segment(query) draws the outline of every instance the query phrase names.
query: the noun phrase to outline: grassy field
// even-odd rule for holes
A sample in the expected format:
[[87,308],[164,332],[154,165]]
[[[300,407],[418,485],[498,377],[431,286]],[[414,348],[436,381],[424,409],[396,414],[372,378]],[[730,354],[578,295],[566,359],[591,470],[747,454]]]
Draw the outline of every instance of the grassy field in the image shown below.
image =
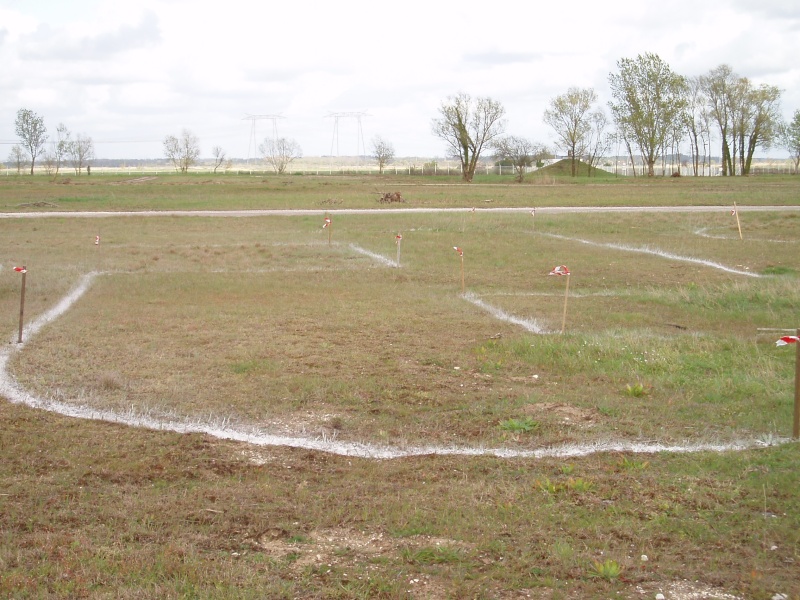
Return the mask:
[[[769,445],[791,434],[794,353],[759,328],[797,328],[800,211],[740,211],[744,237],[740,241],[731,204],[798,206],[797,179],[562,181],[549,185],[460,185],[438,180],[315,178],[197,180],[173,176],[138,182],[95,176],[66,184],[22,177],[0,181],[3,211],[272,208],[319,209],[319,214],[238,218],[168,217],[1,219],[0,328],[15,340],[19,311],[19,264],[27,265],[26,316],[34,320],[76,286],[83,274],[98,273],[84,297],[19,349],[8,345],[8,372],[34,396],[100,410],[195,422],[222,422],[230,428],[391,448],[431,448],[425,456],[376,460],[73,419],[15,404],[0,403],[0,596],[14,598],[655,598],[800,598],[800,463],[797,443]],[[378,208],[375,191],[401,190],[407,207],[717,205],[720,211],[693,213],[576,214],[476,213],[336,215],[336,208]],[[461,449],[492,448],[520,452],[609,442],[687,444],[747,442],[760,448],[731,452],[637,454],[615,452],[542,459],[436,454]],[[571,268],[566,327],[561,336],[566,278],[547,276],[557,263]],[[460,261],[452,246],[463,248],[466,295],[461,293]],[[322,210],[332,210],[331,238],[322,227]],[[400,268],[395,267],[397,232],[403,232]]]

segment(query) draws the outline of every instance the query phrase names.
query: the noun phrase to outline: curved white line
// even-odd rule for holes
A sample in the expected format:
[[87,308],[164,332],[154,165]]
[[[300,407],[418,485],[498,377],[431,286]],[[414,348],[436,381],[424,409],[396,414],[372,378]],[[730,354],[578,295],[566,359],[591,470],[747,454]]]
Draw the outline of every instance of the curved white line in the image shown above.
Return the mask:
[[595,242],[578,238],[573,238],[557,234],[547,233],[542,233],[541,235],[563,240],[576,242],[597,247],[602,247],[629,252],[641,253],[653,255],[672,260],[697,264],[717,269],[734,274],[757,278],[761,278],[761,274],[735,269],[712,261],[683,256],[660,250],[647,247],[634,247],[620,244]]
[[[257,428],[238,428],[231,426],[223,419],[215,423],[192,420],[187,417],[161,418],[131,411],[124,413],[38,398],[24,390],[7,371],[9,357],[23,345],[11,342],[0,350],[0,393],[11,402],[57,413],[65,416],[103,421],[156,430],[184,433],[201,433],[222,439],[238,441],[260,446],[286,446],[319,451],[340,455],[378,459],[389,459],[425,455],[494,456],[504,458],[578,457],[603,452],[622,452],[645,453],[667,452],[680,453],[707,451],[721,452],[762,447],[786,443],[791,440],[780,438],[719,443],[667,444],[655,442],[598,441],[586,444],[553,446],[531,450],[519,450],[507,448],[468,447],[458,446],[381,446],[363,443],[337,441],[324,438],[309,438],[274,435]],[[44,326],[63,314],[87,291],[97,274],[92,272],[82,278],[78,285],[57,304],[26,327],[23,339],[27,340]]]

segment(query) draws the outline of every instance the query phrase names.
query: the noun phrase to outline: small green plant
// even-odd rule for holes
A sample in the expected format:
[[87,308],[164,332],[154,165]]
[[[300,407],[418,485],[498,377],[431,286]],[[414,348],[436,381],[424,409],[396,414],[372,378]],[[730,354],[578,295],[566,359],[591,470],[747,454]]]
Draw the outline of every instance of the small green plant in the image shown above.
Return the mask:
[[608,559],[602,562],[598,561],[593,561],[592,567],[589,572],[590,577],[604,579],[608,581],[612,581],[618,578],[622,571],[622,567],[615,561],[611,559]]
[[558,493],[562,489],[562,485],[552,482],[548,477],[543,479],[537,479],[535,483],[540,490],[547,493],[553,494]]
[[591,491],[595,486],[593,482],[579,478],[571,478],[564,484],[564,488],[565,488],[578,493],[583,493]]
[[634,458],[630,458],[623,456],[618,463],[621,469],[627,470],[638,471],[647,469],[649,466],[649,461],[638,460]]
[[574,471],[574,465],[563,465],[560,469],[561,473],[565,475],[571,475]]
[[628,384],[626,387],[626,394],[631,397],[639,398],[645,396],[649,394],[647,387],[643,384],[639,382],[635,384]]
[[529,417],[525,417],[520,419],[513,418],[500,422],[500,428],[506,431],[517,433],[528,433],[535,430],[539,427],[540,423]]

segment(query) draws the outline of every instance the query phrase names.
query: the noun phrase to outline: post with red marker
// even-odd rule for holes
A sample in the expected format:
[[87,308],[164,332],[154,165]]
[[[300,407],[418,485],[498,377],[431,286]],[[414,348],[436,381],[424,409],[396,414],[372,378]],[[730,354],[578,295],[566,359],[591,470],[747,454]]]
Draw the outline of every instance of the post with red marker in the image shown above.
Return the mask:
[[19,325],[19,330],[18,343],[22,343],[23,339],[24,306],[25,298],[26,278],[27,268],[24,266],[20,267],[15,267],[14,270],[22,274],[21,289],[20,314]]
[[460,257],[461,263],[461,267],[460,271],[461,275],[461,291],[463,295],[465,291],[465,284],[464,265],[463,250],[459,247],[452,247],[457,252]]
[[781,337],[776,343],[778,347],[792,344],[796,344],[796,359],[795,382],[795,397],[793,421],[793,438],[797,439],[800,438],[800,329],[797,328],[796,335],[789,335]]
[[561,333],[563,336],[565,329],[569,284],[569,279],[570,272],[566,265],[560,265],[553,268],[549,274],[549,275],[566,276],[566,282],[564,302]]
[[743,237],[741,227],[740,220],[735,200],[733,204],[733,208],[731,211],[731,215],[736,217],[736,219],[740,240],[743,240]]
[[332,222],[330,217],[326,215],[326,216],[324,220],[323,229],[327,228],[328,230],[328,245],[331,245]]
[[397,247],[396,268],[400,268],[401,243],[403,237],[401,233],[399,233],[395,236],[395,240]]

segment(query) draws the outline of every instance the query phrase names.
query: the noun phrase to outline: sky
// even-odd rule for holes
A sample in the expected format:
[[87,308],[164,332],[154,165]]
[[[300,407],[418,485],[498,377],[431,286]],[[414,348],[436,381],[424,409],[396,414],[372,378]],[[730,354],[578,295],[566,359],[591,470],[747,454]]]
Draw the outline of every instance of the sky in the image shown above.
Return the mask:
[[[723,2],[618,0],[614,2],[534,2],[530,0],[438,2],[409,0],[399,3],[354,0],[290,2],[179,0],[139,0],[125,3],[106,0],[0,0],[0,159],[6,158],[17,137],[13,128],[18,109],[27,108],[42,116],[52,140],[58,123],[94,140],[96,158],[162,158],[164,137],[189,130],[200,139],[201,157],[211,157],[214,145],[223,148],[229,157],[255,158],[258,144],[274,134],[297,141],[305,157],[369,154],[375,135],[392,144],[398,157],[447,157],[447,146],[430,132],[443,101],[458,93],[489,97],[504,105],[506,133],[551,145],[556,136],[541,118],[552,99],[572,87],[593,88],[608,114],[609,74],[618,72],[618,60],[654,52],[678,74],[697,77],[724,63],[755,84],[771,84],[783,90],[781,109],[787,121],[800,106],[800,3],[796,0],[727,0]],[[784,150],[757,150],[756,156],[786,156]]]

